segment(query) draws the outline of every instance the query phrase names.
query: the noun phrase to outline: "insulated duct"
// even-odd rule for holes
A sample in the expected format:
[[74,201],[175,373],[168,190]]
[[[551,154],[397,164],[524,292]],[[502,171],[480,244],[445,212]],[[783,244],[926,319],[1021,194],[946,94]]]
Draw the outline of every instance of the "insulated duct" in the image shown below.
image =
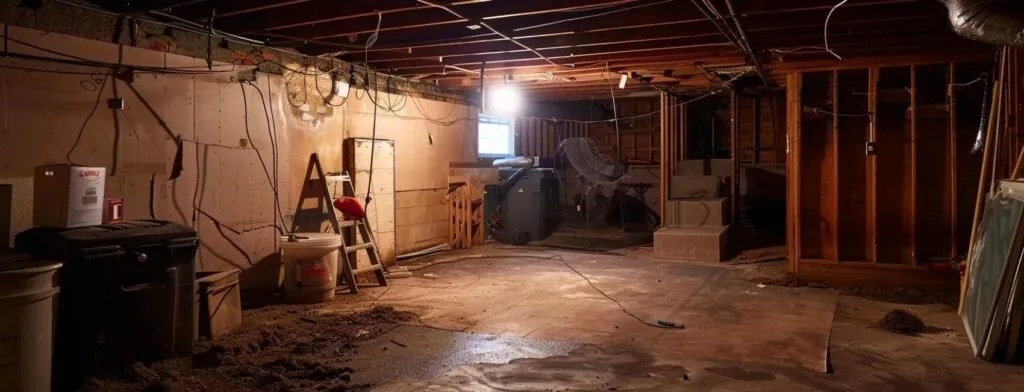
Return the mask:
[[946,5],[949,11],[949,19],[954,31],[958,34],[966,38],[991,44],[1011,45],[1024,48],[1024,2],[1017,0],[938,0]]

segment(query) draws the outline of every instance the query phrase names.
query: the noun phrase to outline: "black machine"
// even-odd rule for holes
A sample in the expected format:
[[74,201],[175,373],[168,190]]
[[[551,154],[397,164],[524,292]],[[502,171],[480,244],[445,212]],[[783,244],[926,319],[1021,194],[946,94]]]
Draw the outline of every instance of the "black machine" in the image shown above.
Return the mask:
[[500,184],[485,187],[488,225],[492,236],[498,241],[509,244],[522,245],[547,238],[561,222],[560,184],[555,169],[550,167],[552,162],[534,158],[514,158],[515,162],[504,168],[499,169]]
[[126,221],[114,224],[68,229],[40,227],[17,234],[15,242],[18,251],[32,254],[35,259],[62,261],[64,265],[59,273],[60,287],[57,304],[53,381],[54,391],[73,391],[78,389],[86,377],[112,373],[135,361],[147,361],[191,353],[194,338],[195,270],[194,258],[198,244],[195,230],[169,222],[153,221]]

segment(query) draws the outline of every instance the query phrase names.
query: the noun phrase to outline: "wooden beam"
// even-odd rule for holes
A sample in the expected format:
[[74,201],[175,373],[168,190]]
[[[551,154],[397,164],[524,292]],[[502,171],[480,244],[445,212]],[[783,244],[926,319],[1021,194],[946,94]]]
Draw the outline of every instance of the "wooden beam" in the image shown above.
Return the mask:
[[[730,212],[731,224],[737,224],[739,216],[739,196],[740,170],[739,147],[739,112],[738,108],[739,102],[739,97],[736,89],[732,89],[730,96],[730,128],[731,132],[730,149],[730,153],[732,164],[732,177],[730,187]],[[733,230],[739,229],[734,226]]]
[[840,119],[839,112],[839,71],[837,70],[832,72],[831,87],[832,110],[833,116],[833,130],[832,157],[833,164],[832,171],[833,181],[829,190],[832,201],[831,215],[832,242],[834,257],[836,264],[841,259],[839,241],[841,233],[839,218],[840,201],[839,196],[839,188],[841,180],[840,175],[840,148],[839,123]]
[[917,99],[917,65],[911,65],[910,68],[910,105],[911,115],[910,142],[910,164],[911,168],[910,189],[911,210],[910,243],[911,265],[917,265],[917,223],[918,219],[917,196],[917,121],[918,114]]
[[761,100],[760,97],[754,97],[753,100],[753,148],[754,152],[753,157],[753,165],[759,165],[761,128],[760,124],[762,116],[760,108],[761,104]]
[[659,154],[661,163],[660,168],[659,189],[660,193],[659,200],[659,213],[661,217],[662,227],[666,222],[666,204],[669,197],[669,189],[671,176],[670,167],[667,163],[672,158],[672,145],[669,141],[669,132],[672,113],[670,110],[671,106],[671,96],[663,90],[660,94],[660,115],[661,125],[659,128],[661,147]]
[[787,210],[787,240],[789,257],[788,268],[790,273],[798,274],[801,254],[800,193],[800,129],[802,106],[801,100],[802,76],[799,72],[787,73],[786,91],[787,127],[786,149],[788,154],[787,161],[787,199],[788,203]]
[[949,188],[951,197],[950,206],[950,255],[951,259],[956,257],[958,253],[958,222],[957,161],[957,132],[956,101],[956,90],[954,86],[956,82],[956,62],[951,62],[948,69],[947,110],[949,114],[949,155],[948,164]]
[[[868,193],[871,197],[870,204],[871,216],[866,220],[871,234],[870,240],[870,258],[873,263],[878,263],[879,259],[878,254],[878,190],[877,180],[878,174],[877,169],[878,165],[877,160],[877,145],[876,152],[868,156],[867,160],[869,180],[869,185]],[[871,114],[869,118],[869,136],[868,141],[874,146],[878,140],[877,131],[878,121],[877,117],[878,105],[878,89],[880,69],[876,67],[869,68],[868,87],[868,110]]]

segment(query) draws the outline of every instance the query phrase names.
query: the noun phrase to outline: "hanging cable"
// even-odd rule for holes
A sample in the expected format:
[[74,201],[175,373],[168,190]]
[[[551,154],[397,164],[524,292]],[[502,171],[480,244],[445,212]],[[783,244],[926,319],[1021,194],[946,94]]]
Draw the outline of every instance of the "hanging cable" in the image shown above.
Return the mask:
[[90,121],[97,111],[100,103],[102,99],[106,84],[111,75],[110,73],[106,73],[104,76],[102,81],[97,89],[97,94],[93,106],[83,122],[81,126],[74,142],[66,154],[66,160],[68,164],[77,165],[73,161],[71,157],[72,154],[78,146],[81,140],[86,128]]
[[[239,82],[242,93],[244,114],[244,129],[250,146],[252,146],[262,167],[263,167],[267,180],[272,189],[275,199],[274,206],[281,223],[286,222],[279,207],[278,190],[275,181],[268,168],[259,149],[255,144],[253,140],[250,132],[247,95],[245,89],[246,82]],[[276,153],[275,140],[268,124],[268,130],[271,134],[272,154],[276,159]],[[278,226],[275,221],[275,225],[281,235],[286,234],[282,227]]]
[[831,9],[826,18],[824,26],[824,38],[825,50],[836,58],[842,61],[842,57],[830,49],[828,37],[828,29],[830,20],[834,12],[839,8],[848,2],[850,0],[842,0]]

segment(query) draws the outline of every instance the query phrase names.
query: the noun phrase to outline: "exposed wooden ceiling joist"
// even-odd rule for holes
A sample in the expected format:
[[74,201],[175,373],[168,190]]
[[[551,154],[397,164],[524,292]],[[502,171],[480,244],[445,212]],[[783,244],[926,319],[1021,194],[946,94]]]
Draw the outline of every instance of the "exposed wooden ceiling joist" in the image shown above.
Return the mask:
[[[588,83],[608,72],[634,73],[656,85],[674,88],[716,84],[713,67],[763,63],[772,82],[782,82],[777,70],[805,61],[821,61],[825,20],[838,0],[732,0],[734,19],[725,0],[700,2],[703,13],[691,0],[558,0],[546,1],[508,0],[430,0],[452,12],[411,0],[342,1],[336,0],[179,0],[171,1],[132,2],[135,11],[157,9],[203,24],[214,14],[214,28],[291,47],[310,54],[339,53],[342,59],[371,65],[385,71],[453,87],[478,88],[481,63],[486,62],[485,81],[501,80],[507,75],[536,80],[523,88],[562,97],[575,89],[587,94]],[[956,37],[949,29],[944,6],[935,0],[850,0],[832,14],[829,26],[829,45],[849,61],[881,54],[957,55],[984,47]],[[92,2],[112,9],[126,2],[96,0]],[[723,17],[713,23],[705,13],[714,7]],[[364,45],[374,31],[379,31],[375,45],[367,50]],[[731,31],[741,25],[746,39]],[[483,22],[497,30],[500,35],[480,26]],[[724,32],[717,26],[730,26]]]

